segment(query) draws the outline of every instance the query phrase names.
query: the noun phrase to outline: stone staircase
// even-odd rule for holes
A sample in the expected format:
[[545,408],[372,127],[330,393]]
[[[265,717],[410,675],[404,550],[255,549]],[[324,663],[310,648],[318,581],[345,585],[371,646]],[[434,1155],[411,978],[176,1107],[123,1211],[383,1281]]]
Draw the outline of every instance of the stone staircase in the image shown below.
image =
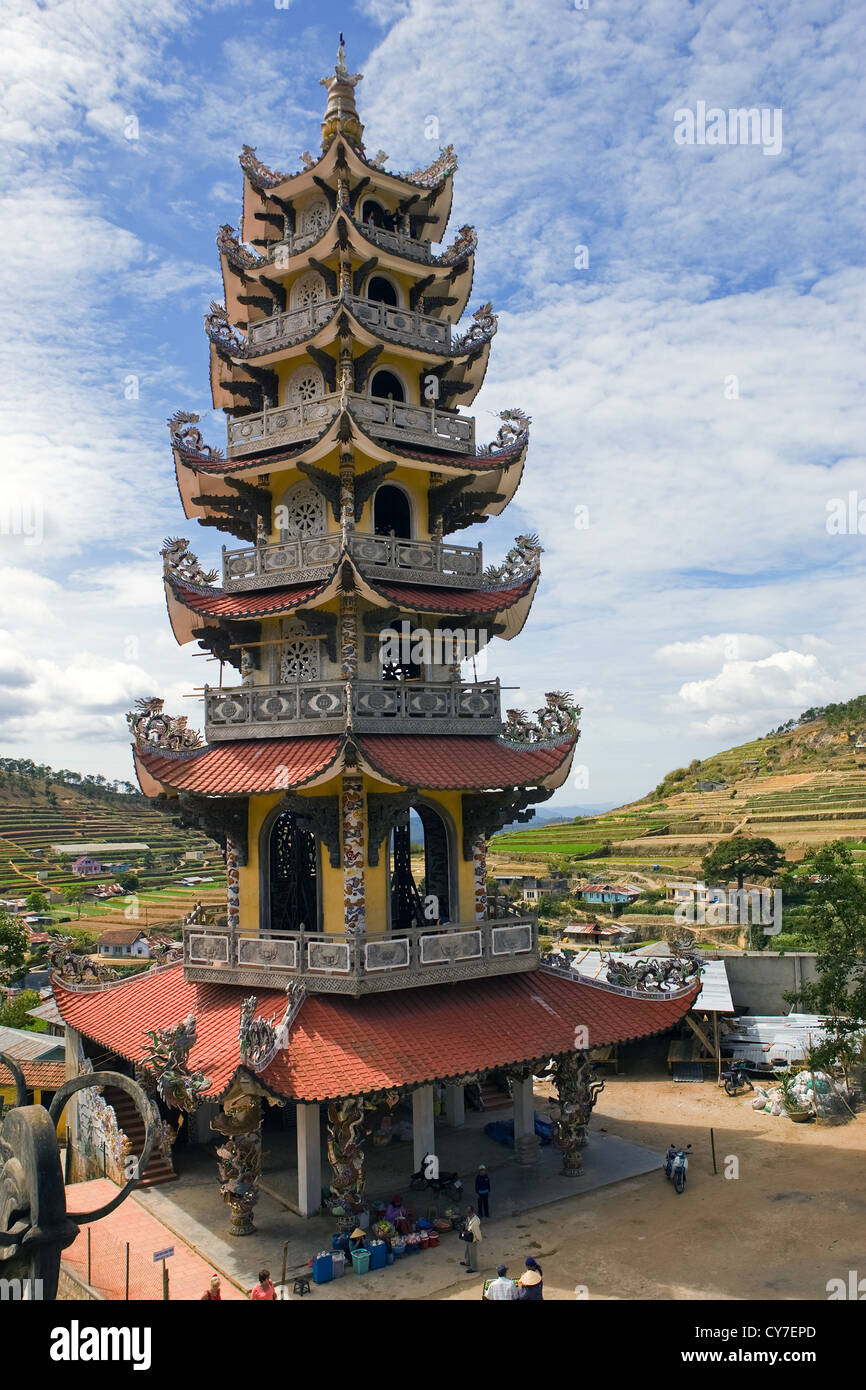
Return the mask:
[[[116,1114],[119,1128],[128,1136],[131,1144],[131,1152],[138,1156],[143,1150],[145,1132],[144,1125],[130,1096],[119,1089],[107,1085],[104,1092],[105,1101],[111,1105]],[[160,1151],[154,1151],[138,1186],[144,1188],[176,1180],[177,1175]]]

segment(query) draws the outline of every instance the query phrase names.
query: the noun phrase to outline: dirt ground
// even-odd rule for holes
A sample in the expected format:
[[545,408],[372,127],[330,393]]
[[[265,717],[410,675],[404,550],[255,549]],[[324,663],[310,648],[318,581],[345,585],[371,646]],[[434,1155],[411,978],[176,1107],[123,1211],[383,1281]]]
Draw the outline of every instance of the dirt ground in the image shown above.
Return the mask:
[[[508,1221],[484,1223],[488,1244],[482,1246],[481,1273],[494,1258],[518,1273],[529,1253],[543,1266],[545,1298],[574,1300],[576,1285],[584,1286],[589,1299],[655,1300],[688,1299],[826,1300],[826,1281],[857,1271],[866,1278],[866,1110],[844,1125],[796,1125],[786,1118],[753,1111],[747,1097],[730,1098],[710,1080],[700,1084],[675,1084],[668,1078],[661,1045],[653,1043],[629,1052],[629,1075],[608,1078],[595,1110],[593,1126],[657,1149],[661,1156],[671,1141],[693,1144],[686,1191],[679,1197],[661,1171],[571,1198]],[[467,1280],[432,1296],[437,1298],[477,1299],[481,1290],[475,1280]],[[714,1176],[709,1133],[713,1126],[718,1174]]]

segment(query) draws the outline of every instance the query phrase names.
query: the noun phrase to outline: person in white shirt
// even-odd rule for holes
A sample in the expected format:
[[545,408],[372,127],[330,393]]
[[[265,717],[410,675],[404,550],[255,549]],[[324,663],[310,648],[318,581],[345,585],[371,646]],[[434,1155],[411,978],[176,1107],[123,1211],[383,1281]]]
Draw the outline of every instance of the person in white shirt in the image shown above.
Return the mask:
[[519,1300],[519,1295],[517,1287],[511,1279],[507,1278],[507,1267],[501,1264],[497,1270],[497,1278],[491,1281],[486,1291],[485,1298],[494,1301],[502,1301]]
[[465,1263],[469,1272],[476,1272],[478,1267],[478,1259],[477,1246],[483,1240],[480,1219],[471,1206],[466,1208],[466,1229],[471,1237],[465,1243],[466,1260],[460,1263]]

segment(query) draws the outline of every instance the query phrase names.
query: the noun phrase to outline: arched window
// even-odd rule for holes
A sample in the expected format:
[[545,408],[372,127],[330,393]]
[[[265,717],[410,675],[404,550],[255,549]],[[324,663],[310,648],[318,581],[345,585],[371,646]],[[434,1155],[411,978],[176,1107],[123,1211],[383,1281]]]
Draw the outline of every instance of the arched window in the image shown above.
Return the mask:
[[290,309],[294,311],[305,308],[310,308],[325,299],[326,291],[324,282],[320,275],[311,272],[298,278],[292,286],[290,294]]
[[326,528],[324,502],[321,493],[309,483],[302,482],[289,489],[285,494],[282,502],[276,511],[281,540],[292,540],[325,534]]
[[[456,900],[452,891],[452,832],[444,815],[430,803],[420,803],[414,809],[419,821],[412,822],[408,814],[403,823],[395,825],[390,838],[390,925],[393,932],[403,931],[415,927],[431,929],[454,920],[452,905],[456,908]],[[417,849],[420,822],[424,866],[423,877],[416,881],[417,868],[413,870],[412,859],[413,843]]]
[[319,198],[310,203],[301,215],[301,233],[305,234],[315,232],[322,233],[329,224],[331,217],[331,211],[327,202],[324,198]]
[[362,219],[364,223],[385,229],[393,226],[394,219],[379,202],[369,198],[364,201]]
[[373,375],[370,390],[371,396],[386,400],[390,398],[399,402],[405,402],[405,394],[403,386],[398,377],[388,370],[380,370]]
[[396,288],[390,281],[382,276],[373,275],[368,282],[366,294],[367,299],[397,308],[399,302]]
[[310,401],[324,395],[324,381],[321,371],[316,367],[310,364],[300,368],[289,378],[286,404],[298,404]]
[[374,534],[385,536],[395,536],[402,539],[411,539],[412,534],[411,521],[411,510],[409,500],[402,488],[389,484],[385,484],[376,491],[373,507]]
[[318,924],[318,859],[316,839],[314,833],[298,829],[294,812],[283,811],[270,823],[266,860],[269,872],[267,901],[269,908],[267,927],[273,931],[316,931]]

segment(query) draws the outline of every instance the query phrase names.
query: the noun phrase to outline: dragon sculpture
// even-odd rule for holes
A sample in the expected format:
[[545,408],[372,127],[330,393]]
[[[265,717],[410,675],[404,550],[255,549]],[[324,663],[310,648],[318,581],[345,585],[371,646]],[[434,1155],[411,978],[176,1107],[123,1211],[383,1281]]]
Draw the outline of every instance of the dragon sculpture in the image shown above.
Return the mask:
[[454,341],[451,351],[457,354],[464,352],[473,346],[482,345],[490,339],[496,333],[498,325],[498,317],[492,312],[492,302],[487,302],[478,309],[472,316],[473,320],[472,324],[468,330]]
[[553,1075],[559,1098],[559,1112],[554,1121],[554,1142],[563,1154],[563,1174],[570,1176],[578,1175],[582,1169],[580,1150],[587,1144],[587,1129],[598,1095],[604,1088],[604,1080],[593,1078],[592,1071],[593,1065],[585,1052],[573,1052],[566,1055],[554,1062]]
[[514,446],[524,442],[528,436],[531,418],[518,408],[504,410],[498,413],[498,417],[502,422],[494,440],[490,444],[477,447],[477,456],[487,456],[510,449]]
[[246,344],[233,329],[229,321],[225,306],[215,301],[211,301],[209,311],[204,318],[205,330],[210,341],[225,352],[234,355],[243,355],[246,350]]
[[444,181],[446,177],[456,171],[458,164],[457,156],[452,143],[440,148],[439,156],[427,168],[397,175],[400,179],[423,187],[432,188]]
[[88,956],[74,952],[71,948],[73,939],[69,937],[61,937],[55,939],[48,949],[50,971],[60,979],[71,983],[84,984],[93,984],[102,983],[119,978],[118,972],[94,961]]
[[506,554],[501,564],[487,566],[484,572],[485,579],[496,581],[514,581],[537,569],[543,551],[538,534],[518,535],[513,545]]
[[652,957],[628,961],[605,952],[601,952],[601,960],[606,969],[606,979],[608,983],[621,988],[628,988],[650,993],[665,992],[682,988],[694,982],[700,975],[703,969],[702,962],[692,942],[671,943],[673,951],[676,943],[677,952],[667,957]]
[[224,1112],[211,1119],[211,1128],[224,1136],[224,1141],[217,1150],[218,1168],[223,1199],[231,1212],[230,1233],[236,1237],[254,1233],[255,1227],[252,1218],[252,1212],[258,1198],[258,1183],[262,1167],[261,1124],[261,1102],[259,1097],[242,1094],[224,1105]]
[[581,707],[575,704],[573,695],[559,690],[545,694],[546,706],[535,711],[535,721],[526,711],[512,709],[506,711],[506,724],[503,737],[511,742],[532,743],[560,739],[575,730],[581,713]]
[[451,246],[437,258],[437,263],[443,265],[454,265],[466,258],[475,251],[477,244],[477,234],[474,227],[467,224],[460,228]]
[[271,170],[256,157],[256,148],[244,143],[239,159],[239,163],[255,188],[260,191],[275,187],[291,176],[286,173]]
[[364,1098],[351,1097],[328,1104],[328,1153],[333,1172],[330,1193],[329,1206],[333,1212],[342,1211],[344,1224],[349,1221],[354,1225],[356,1215],[362,1211],[364,1206],[365,1178],[363,1141],[364,1137]]
[[252,252],[240,242],[234,228],[229,224],[223,224],[219,229],[217,236],[217,245],[220,255],[224,254],[231,265],[236,269],[243,270],[259,268],[266,264],[265,259]]
[[163,713],[164,700],[157,697],[136,700],[136,711],[127,713],[126,718],[137,747],[151,749],[159,748],[177,752],[202,747],[203,741],[200,732],[187,728],[187,716],[171,717]]
[[201,587],[213,585],[218,576],[218,570],[203,570],[196,555],[189,551],[189,539],[177,537],[166,537],[159,553],[163,559],[165,572],[186,585]]
[[200,420],[199,414],[179,410],[166,421],[171,434],[172,445],[185,455],[221,460],[224,456],[222,449],[206,445],[200,431],[196,427]]
[[141,1068],[154,1077],[158,1094],[165,1104],[187,1113],[192,1113],[201,1103],[202,1095],[210,1086],[210,1079],[200,1071],[191,1072],[188,1065],[189,1054],[196,1041],[196,1018],[191,1013],[182,1023],[163,1029],[145,1030],[145,1036],[148,1040]]
[[250,996],[242,1002],[239,1031],[239,1045],[241,1061],[255,1069],[276,1049],[279,1025],[275,1014],[268,1020],[254,1017],[257,1004],[257,996]]

